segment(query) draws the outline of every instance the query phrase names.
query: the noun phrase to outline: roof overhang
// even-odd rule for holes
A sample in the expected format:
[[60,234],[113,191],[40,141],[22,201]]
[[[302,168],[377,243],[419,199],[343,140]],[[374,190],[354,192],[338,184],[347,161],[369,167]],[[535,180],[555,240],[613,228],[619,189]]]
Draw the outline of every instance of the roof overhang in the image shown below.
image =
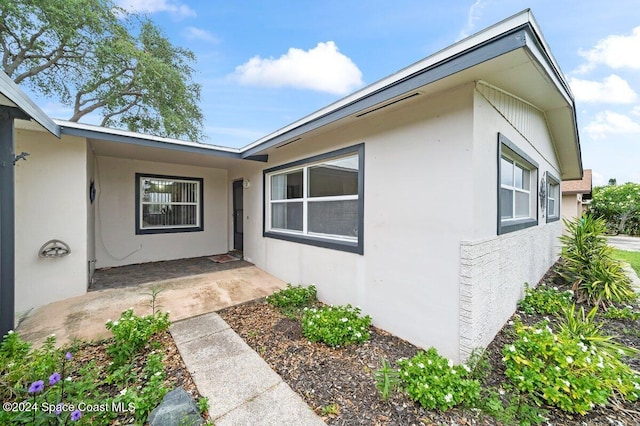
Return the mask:
[[240,150],[236,148],[231,148],[156,136],[135,132],[61,120],[53,120],[60,126],[62,135],[74,136],[85,138],[90,142],[92,150],[96,155],[101,156],[170,163],[183,164],[205,167],[215,167],[222,168],[229,167],[233,162],[242,161]]
[[57,137],[60,137],[60,127],[40,109],[11,79],[6,73],[0,71],[0,105],[19,109],[26,115],[27,119],[35,122]]
[[309,133],[330,125],[342,125],[358,119],[364,113],[409,97],[415,93],[429,94],[471,82],[482,80],[513,94],[534,105],[546,115],[560,165],[563,179],[578,179],[582,177],[582,165],[574,99],[569,86],[544,39],[530,11],[525,10],[420,61],[398,72],[297,121],[241,149],[242,157],[266,154],[273,148],[299,140]]

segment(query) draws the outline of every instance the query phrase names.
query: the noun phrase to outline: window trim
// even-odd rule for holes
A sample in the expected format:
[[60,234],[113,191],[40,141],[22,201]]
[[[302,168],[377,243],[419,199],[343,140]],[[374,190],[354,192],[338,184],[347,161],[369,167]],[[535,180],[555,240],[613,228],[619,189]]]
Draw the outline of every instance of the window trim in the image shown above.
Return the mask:
[[[546,179],[545,179],[547,187],[546,190],[546,198],[547,196],[546,204],[547,208],[546,217],[546,222],[549,223],[554,222],[560,220],[561,214],[561,197],[562,199],[560,184],[560,180],[554,175],[548,171],[546,173]],[[557,211],[557,215],[550,215],[548,210],[550,195],[551,195],[550,188],[552,184],[557,185],[558,189],[558,195],[556,199]]]
[[[175,233],[198,232],[204,231],[204,192],[203,187],[204,179],[196,177],[162,175],[147,173],[135,173],[135,235],[141,235],[154,234]],[[197,211],[199,216],[198,226],[182,227],[173,227],[146,229],[140,227],[142,218],[140,182],[142,178],[153,178],[169,180],[177,180],[197,182],[199,187],[198,194],[199,199]]]
[[[364,249],[364,142],[356,145],[332,151],[263,170],[263,237],[271,238],[353,253],[363,255]],[[358,235],[356,241],[341,240],[335,238],[304,234],[296,234],[272,230],[267,222],[268,218],[267,210],[271,205],[269,194],[270,176],[274,173],[299,168],[303,169],[321,161],[350,155],[351,154],[358,154]],[[305,188],[308,183],[304,182]]]
[[[538,225],[538,203],[539,185],[538,180],[539,166],[537,162],[501,133],[498,133],[497,166],[497,201],[496,205],[497,227],[497,234],[499,235],[524,229]],[[510,158],[515,162],[519,162],[528,167],[530,171],[530,178],[532,181],[530,184],[530,197],[535,187],[533,212],[535,216],[526,218],[502,220],[501,215],[501,177],[501,161],[503,156]],[[504,148],[511,152],[506,153]],[[514,155],[519,158],[513,158]]]

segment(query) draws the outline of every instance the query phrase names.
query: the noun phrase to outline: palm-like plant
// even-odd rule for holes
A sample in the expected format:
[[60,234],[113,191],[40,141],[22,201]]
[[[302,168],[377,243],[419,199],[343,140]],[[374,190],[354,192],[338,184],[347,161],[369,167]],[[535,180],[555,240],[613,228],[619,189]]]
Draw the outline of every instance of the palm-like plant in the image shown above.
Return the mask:
[[612,257],[612,249],[608,245],[605,237],[606,229],[606,223],[603,219],[594,217],[590,215],[583,215],[582,217],[564,221],[567,234],[560,237],[563,261],[557,271],[567,282],[572,283],[572,287],[579,302],[587,301],[595,305],[608,305],[615,302],[619,303],[633,301],[636,297],[631,286],[631,282],[626,276],[620,262]]

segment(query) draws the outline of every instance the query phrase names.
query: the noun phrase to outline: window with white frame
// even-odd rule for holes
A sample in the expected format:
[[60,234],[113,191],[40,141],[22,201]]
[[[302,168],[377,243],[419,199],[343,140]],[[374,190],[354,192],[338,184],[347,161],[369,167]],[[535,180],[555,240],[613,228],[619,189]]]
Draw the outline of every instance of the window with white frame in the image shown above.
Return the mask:
[[501,234],[526,228],[537,224],[537,164],[527,155],[503,135],[499,133],[499,183],[498,196],[499,202],[498,233]]
[[137,173],[136,178],[136,234],[203,231],[202,219],[203,179],[144,174]]
[[560,183],[559,179],[552,175],[551,173],[547,172],[547,222],[559,220],[560,216]]
[[270,169],[265,171],[265,236],[358,253],[362,253],[363,193],[363,145],[348,148]]

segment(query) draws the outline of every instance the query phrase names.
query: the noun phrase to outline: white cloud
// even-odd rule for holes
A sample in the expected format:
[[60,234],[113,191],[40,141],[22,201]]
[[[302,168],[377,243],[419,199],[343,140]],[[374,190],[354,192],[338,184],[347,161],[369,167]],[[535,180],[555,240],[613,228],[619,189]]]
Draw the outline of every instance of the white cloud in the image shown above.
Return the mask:
[[640,134],[640,124],[631,119],[629,116],[610,111],[604,111],[597,114],[595,120],[588,124],[584,129],[589,135],[595,139],[601,139],[608,135],[623,135]]
[[467,22],[464,28],[460,31],[459,35],[459,39],[466,38],[474,32],[477,22],[480,18],[483,10],[488,2],[481,0],[477,0],[470,6],[467,17]]
[[198,28],[189,26],[184,29],[183,33],[184,37],[185,37],[189,40],[198,40],[210,43],[215,44],[219,43],[219,39],[214,35],[208,31]]
[[611,35],[597,42],[594,48],[587,50],[580,50],[579,54],[587,60],[587,63],[582,65],[577,72],[586,72],[592,69],[597,65],[602,64],[614,69],[628,68],[635,69],[640,69],[640,56],[636,53],[640,51],[640,26],[633,29],[631,35]]
[[631,112],[633,115],[640,116],[640,106],[635,106]]
[[125,10],[144,13],[167,12],[174,14],[180,17],[185,17],[196,16],[195,11],[188,6],[176,0],[118,0],[117,4]]
[[598,102],[620,104],[627,104],[635,102],[637,98],[637,94],[630,86],[627,81],[617,75],[612,74],[601,82],[571,78],[569,83],[577,101],[582,102]]
[[232,77],[242,84],[275,87],[292,87],[313,90],[341,95],[349,93],[363,84],[361,72],[351,59],[340,52],[333,40],[325,43],[320,42],[316,47],[306,51],[296,48],[290,48],[287,53],[277,59],[269,58],[254,57],[244,64],[237,66]]

